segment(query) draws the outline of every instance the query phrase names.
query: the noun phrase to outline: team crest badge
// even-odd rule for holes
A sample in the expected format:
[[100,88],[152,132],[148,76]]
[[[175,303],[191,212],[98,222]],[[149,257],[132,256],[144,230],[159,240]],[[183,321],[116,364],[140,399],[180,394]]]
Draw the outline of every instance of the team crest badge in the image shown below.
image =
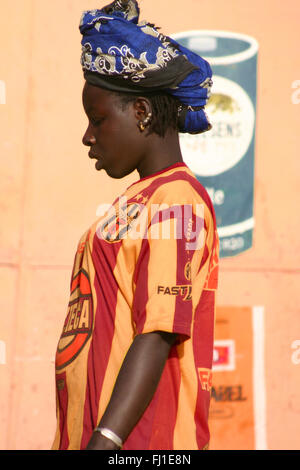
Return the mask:
[[101,222],[97,229],[97,233],[99,238],[111,243],[118,242],[123,239],[126,238],[128,233],[131,229],[139,216],[141,212],[141,208],[140,204],[136,203],[126,204],[119,208],[115,206],[113,206],[108,215]]

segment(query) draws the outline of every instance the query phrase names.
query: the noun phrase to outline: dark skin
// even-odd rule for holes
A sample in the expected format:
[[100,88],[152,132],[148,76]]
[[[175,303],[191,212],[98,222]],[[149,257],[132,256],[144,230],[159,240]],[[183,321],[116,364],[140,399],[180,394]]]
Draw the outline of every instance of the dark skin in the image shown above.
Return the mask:
[[[99,425],[113,430],[124,442],[139,420],[142,416],[153,396],[158,385],[163,369],[171,348],[176,338],[175,334],[160,332],[153,332],[151,333],[137,335],[131,345],[122,365],[109,403],[103,416],[100,421]],[[112,441],[102,436],[99,432],[94,432],[87,447],[88,450],[114,450],[119,448]]]
[[[83,138],[83,144],[90,147],[89,156],[97,160],[96,165],[97,170],[104,169],[109,176],[120,179],[137,169],[141,178],[151,175],[177,162],[182,162],[178,133],[174,129],[169,129],[164,137],[139,131],[138,123],[145,120],[149,112],[152,112],[151,104],[146,97],[137,97],[135,101],[122,108],[119,97],[110,93],[105,90],[86,83],[83,90],[83,106],[89,121],[88,126]],[[123,361],[109,402],[104,414],[101,419],[99,425],[110,429],[121,438],[124,442],[139,421],[154,395],[171,348],[177,339],[177,334],[158,331],[137,335],[134,339]],[[86,450],[115,450],[119,447],[98,432],[93,432]]]
[[108,175],[114,178],[122,178],[137,169],[141,179],[178,162],[183,161],[179,143],[178,132],[170,128],[163,138],[154,133],[149,135],[146,131],[141,133],[138,127],[138,121],[144,121],[150,111],[152,113],[151,104],[147,98],[139,97],[132,103],[128,104],[125,109],[121,106],[119,97],[109,93],[105,90],[86,83],[83,90],[83,107],[90,122],[82,140],[84,145],[90,147],[89,157],[97,159],[96,170],[104,169]]

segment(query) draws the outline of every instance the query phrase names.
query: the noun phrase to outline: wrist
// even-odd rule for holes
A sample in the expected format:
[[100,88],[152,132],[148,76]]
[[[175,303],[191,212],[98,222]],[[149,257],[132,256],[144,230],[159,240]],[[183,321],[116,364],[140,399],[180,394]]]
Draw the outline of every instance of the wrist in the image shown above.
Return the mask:
[[94,432],[96,432],[98,433],[109,441],[110,441],[114,444],[116,448],[121,449],[123,444],[122,440],[115,432],[110,429],[106,427],[100,426],[99,426],[95,428]]
[[98,432],[94,431],[88,444],[86,448],[86,450],[120,450],[120,447],[117,445],[111,440],[107,438]]
[[98,432],[95,431],[94,433],[96,436],[97,441],[98,445],[101,445],[101,449],[106,450],[120,450],[120,447],[113,442],[113,441],[102,435]]

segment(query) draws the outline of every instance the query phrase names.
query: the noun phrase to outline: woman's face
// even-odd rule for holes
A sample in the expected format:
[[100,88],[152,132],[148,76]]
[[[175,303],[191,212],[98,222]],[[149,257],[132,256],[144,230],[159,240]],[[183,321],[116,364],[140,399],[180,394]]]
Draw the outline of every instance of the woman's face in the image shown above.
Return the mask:
[[145,111],[141,110],[135,103],[130,103],[126,106],[121,106],[119,97],[101,88],[86,83],[83,90],[83,106],[89,121],[87,129],[82,140],[84,145],[90,147],[89,153],[89,157],[97,159],[96,166],[97,170],[104,169],[108,175],[114,178],[122,178],[137,169],[145,154],[145,139],[139,130],[137,125],[139,120],[143,120]]

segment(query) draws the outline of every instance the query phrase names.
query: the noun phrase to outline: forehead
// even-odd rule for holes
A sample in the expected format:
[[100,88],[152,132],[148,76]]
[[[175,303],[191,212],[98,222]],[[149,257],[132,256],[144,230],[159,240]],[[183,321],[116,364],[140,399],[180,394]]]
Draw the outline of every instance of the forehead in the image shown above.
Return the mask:
[[88,114],[92,112],[102,110],[100,111],[105,111],[110,109],[116,102],[116,100],[112,93],[110,93],[106,90],[102,88],[92,85],[86,82],[83,88],[82,97],[83,105],[86,113]]

